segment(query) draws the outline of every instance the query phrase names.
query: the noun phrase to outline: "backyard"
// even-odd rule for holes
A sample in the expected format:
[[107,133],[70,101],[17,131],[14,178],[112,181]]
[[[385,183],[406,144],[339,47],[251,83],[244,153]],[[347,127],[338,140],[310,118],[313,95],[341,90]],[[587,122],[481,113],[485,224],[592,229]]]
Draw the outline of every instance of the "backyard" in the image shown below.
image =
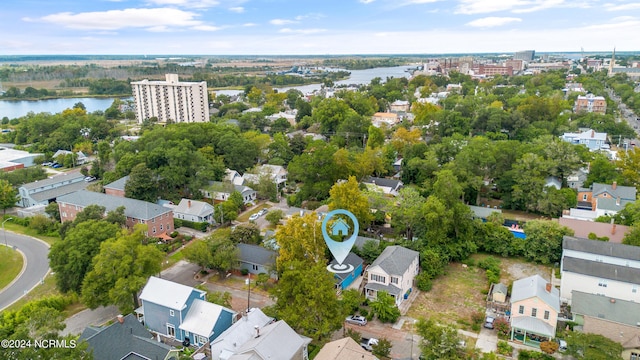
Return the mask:
[[[435,279],[433,283],[433,288],[428,292],[421,292],[413,303],[407,315],[413,318],[430,318],[439,323],[454,325],[466,330],[471,330],[472,315],[479,312],[484,314],[486,296],[488,285],[484,270],[474,265],[479,261],[489,256],[484,254],[476,254],[471,257],[471,261],[467,261],[467,265],[460,263],[452,263],[447,266],[445,274]],[[537,274],[548,280],[551,273],[551,267],[530,263],[518,258],[505,258],[493,256],[501,261],[501,281],[508,286],[514,280]]]

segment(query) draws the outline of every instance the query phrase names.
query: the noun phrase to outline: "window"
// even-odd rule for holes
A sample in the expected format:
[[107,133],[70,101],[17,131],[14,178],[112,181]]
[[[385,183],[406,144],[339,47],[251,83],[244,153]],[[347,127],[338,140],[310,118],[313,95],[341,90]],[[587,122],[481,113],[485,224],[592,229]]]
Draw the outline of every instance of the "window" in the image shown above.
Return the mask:
[[160,224],[160,229],[162,232],[163,228],[163,224]]
[[374,281],[384,283],[386,282],[386,278],[383,276],[382,276],[375,274],[371,274],[371,280]]
[[203,345],[209,340],[207,338],[202,336],[196,335],[196,339],[198,344]]
[[537,313],[537,309],[536,308],[532,308],[531,313],[531,315],[532,317],[536,317]]
[[633,285],[632,289],[632,293],[637,293],[638,287],[637,285]]
[[169,315],[173,317],[174,315],[175,317],[175,314],[174,310],[170,309],[169,311]]
[[607,287],[607,280],[603,279],[600,279],[598,285],[598,286],[603,287]]
[[174,325],[170,324],[167,324],[167,335],[175,338],[175,329]]
[[394,284],[398,284],[398,280],[399,281],[397,277],[393,277],[392,275],[391,279],[391,283]]
[[547,320],[548,320],[550,316],[550,312],[546,310],[544,312],[544,319]]
[[157,233],[156,232],[156,227],[154,226],[152,230],[153,234]]
[[583,194],[583,201],[587,201],[587,194]]
[[256,271],[258,270],[258,265],[253,264],[252,267],[253,270]]
[[524,314],[524,307],[525,306],[521,305],[519,307],[518,313],[520,314]]
[[630,360],[640,360],[640,353],[634,352],[632,352],[630,356]]

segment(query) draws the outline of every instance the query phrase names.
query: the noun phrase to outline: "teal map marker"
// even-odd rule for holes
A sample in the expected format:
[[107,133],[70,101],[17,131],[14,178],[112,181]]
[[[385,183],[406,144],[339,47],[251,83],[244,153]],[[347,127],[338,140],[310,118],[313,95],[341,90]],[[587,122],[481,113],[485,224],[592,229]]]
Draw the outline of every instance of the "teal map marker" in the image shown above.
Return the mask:
[[[326,244],[339,266],[333,266],[329,265],[328,269],[333,272],[341,272],[349,269],[350,267],[343,264],[346,258],[349,254],[355,242],[359,232],[359,224],[356,217],[349,211],[341,209],[337,209],[330,212],[326,215],[322,223],[321,229]],[[330,220],[337,215],[345,215],[351,220],[352,224],[351,226],[343,217],[339,217],[328,226]],[[341,242],[335,241],[329,234],[329,230],[333,236],[348,236],[345,240]]]

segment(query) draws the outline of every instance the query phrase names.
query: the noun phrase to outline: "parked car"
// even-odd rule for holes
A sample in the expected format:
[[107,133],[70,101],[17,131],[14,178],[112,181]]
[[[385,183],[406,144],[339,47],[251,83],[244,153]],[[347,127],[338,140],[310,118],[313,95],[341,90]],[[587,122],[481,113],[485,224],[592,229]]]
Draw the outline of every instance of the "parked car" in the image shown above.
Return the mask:
[[51,162],[45,162],[41,164],[43,165],[41,166],[50,166],[54,164]]
[[259,216],[261,216],[267,213],[269,211],[266,209],[261,209],[258,213]]
[[488,329],[494,329],[494,324],[495,318],[488,316],[487,316],[485,320],[484,327]]
[[95,181],[96,179],[97,178],[92,176],[88,176],[84,178],[84,181],[89,182]]
[[378,339],[374,338],[362,338],[360,344],[362,348],[368,351],[373,351],[373,346],[378,344]]
[[561,351],[566,351],[567,349],[567,344],[565,340],[561,339],[557,339],[558,344],[559,346],[558,350]]
[[251,221],[254,221],[258,219],[260,215],[257,213],[253,214],[249,217],[250,222]]
[[58,163],[54,163],[50,166],[53,168],[61,168],[62,166],[62,165]]
[[352,315],[348,317],[347,317],[345,321],[345,322],[357,325],[363,326],[367,324],[367,321],[365,317],[363,316],[356,315]]

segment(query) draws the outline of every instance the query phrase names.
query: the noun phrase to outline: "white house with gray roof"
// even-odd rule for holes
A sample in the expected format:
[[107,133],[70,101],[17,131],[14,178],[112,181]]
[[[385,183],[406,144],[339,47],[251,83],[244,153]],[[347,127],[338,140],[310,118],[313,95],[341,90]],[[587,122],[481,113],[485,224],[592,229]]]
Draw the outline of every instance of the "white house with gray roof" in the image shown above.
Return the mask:
[[165,207],[155,204],[140,200],[121,197],[83,190],[67,194],[57,198],[62,223],[63,222],[74,220],[78,212],[82,211],[86,207],[90,205],[97,205],[105,207],[106,212],[115,210],[121,206],[125,208],[124,213],[126,217],[126,224],[127,228],[132,228],[137,224],[147,224],[148,228],[147,235],[153,237],[173,231],[173,211]]
[[206,187],[200,190],[205,198],[220,202],[228,200],[231,194],[235,191],[239,192],[242,196],[244,204],[248,204],[254,202],[257,197],[257,193],[250,187],[242,185],[236,185],[230,182],[210,181]]
[[23,185],[18,188],[19,200],[17,206],[26,208],[37,205],[47,205],[51,202],[55,201],[60,196],[75,192],[76,191],[85,189],[89,183],[84,180],[85,176],[78,171],[74,171],[29,183]]
[[385,291],[394,297],[396,305],[399,305],[409,294],[412,290],[415,276],[419,273],[419,252],[400,246],[388,246],[368,268],[366,278],[367,282],[364,288],[366,297],[372,300],[376,300],[378,292]]
[[311,341],[310,338],[297,334],[285,321],[280,320],[262,327],[254,328],[254,331],[248,341],[238,345],[233,355],[229,356],[226,360],[271,360],[275,359],[282,360],[308,360],[308,345]]
[[258,308],[253,308],[240,319],[211,342],[211,355],[213,360],[227,360],[234,355],[241,345],[253,338],[256,334],[256,328],[260,329],[274,322],[274,319],[266,315]]
[[163,205],[171,209],[172,209],[174,218],[194,222],[206,222],[210,224],[214,224],[214,208],[211,204],[201,201],[186,199],[183,198],[178,205]]
[[396,196],[398,195],[398,191],[403,187],[403,183],[399,180],[383,178],[373,177],[367,177],[363,182],[368,188],[372,188],[383,192],[385,195]]
[[565,236],[563,240],[563,251],[561,263],[561,300],[572,305],[572,293],[576,291],[610,297],[622,300],[640,302],[640,247],[622,244]]

